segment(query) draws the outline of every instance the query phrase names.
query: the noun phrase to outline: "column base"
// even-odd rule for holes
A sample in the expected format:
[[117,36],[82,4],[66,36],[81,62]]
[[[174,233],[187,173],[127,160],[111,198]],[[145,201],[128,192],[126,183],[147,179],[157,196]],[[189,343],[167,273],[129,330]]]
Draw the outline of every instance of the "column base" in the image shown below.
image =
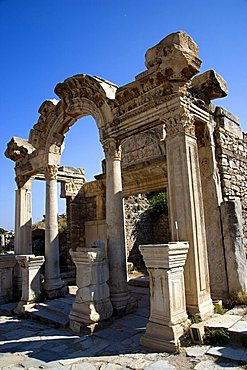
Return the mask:
[[65,284],[60,278],[58,279],[54,279],[46,280],[43,285],[43,290],[46,298],[51,299],[62,297],[66,295],[67,293],[67,286],[65,286]]
[[172,326],[168,326],[155,323],[149,322],[146,329],[146,333],[141,337],[140,344],[145,347],[149,349],[153,350],[157,352],[174,352],[178,351],[180,344],[180,339],[184,333],[184,329],[182,324]]
[[17,306],[14,310],[15,313],[19,315],[22,314],[23,314],[30,309],[34,307],[36,303],[29,303],[24,301],[20,301]]
[[211,297],[210,299],[201,303],[197,305],[188,305],[187,308],[190,314],[199,314],[202,320],[204,320],[212,316],[214,312],[214,308]]
[[127,292],[121,293],[111,293],[111,294],[110,298],[113,306],[113,309],[114,315],[124,315],[134,311],[137,307],[137,301],[136,301],[131,297],[130,296],[128,290]]
[[96,302],[85,302],[79,303],[75,301],[69,316],[70,320],[70,329],[74,332],[78,334],[88,334],[88,333],[92,334],[96,329],[100,329],[110,324],[112,321],[111,317],[113,312],[112,304],[109,299],[100,300]]

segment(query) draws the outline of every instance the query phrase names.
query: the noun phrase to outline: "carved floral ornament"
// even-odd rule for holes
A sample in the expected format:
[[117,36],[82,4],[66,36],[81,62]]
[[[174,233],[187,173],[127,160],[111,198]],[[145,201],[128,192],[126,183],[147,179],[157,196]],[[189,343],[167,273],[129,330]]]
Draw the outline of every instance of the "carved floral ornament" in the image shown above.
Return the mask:
[[190,113],[188,109],[187,109],[183,106],[181,106],[179,114],[175,114],[175,113],[171,116],[166,115],[161,117],[161,120],[164,121],[166,134],[168,137],[175,136],[180,133],[183,133],[195,136],[195,122],[194,115]]
[[121,160],[121,146],[118,144],[117,140],[113,138],[108,138],[110,139],[105,140],[103,144],[105,155],[106,159],[110,159]]
[[57,165],[47,165],[45,175],[46,178],[52,180],[56,180],[57,176],[58,169]]

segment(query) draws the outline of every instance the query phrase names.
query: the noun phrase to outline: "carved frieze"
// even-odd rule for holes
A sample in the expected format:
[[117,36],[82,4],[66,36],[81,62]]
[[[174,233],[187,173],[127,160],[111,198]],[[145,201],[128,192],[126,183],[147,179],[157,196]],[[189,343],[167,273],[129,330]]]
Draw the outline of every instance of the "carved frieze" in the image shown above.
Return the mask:
[[81,190],[83,186],[85,181],[80,181],[71,179],[70,181],[65,181],[61,183],[61,197],[65,198],[66,197],[72,197],[74,198]]
[[125,167],[156,158],[164,156],[164,147],[161,142],[164,137],[163,127],[162,125],[156,128],[147,130],[141,133],[139,133],[128,138],[122,142],[122,166]]

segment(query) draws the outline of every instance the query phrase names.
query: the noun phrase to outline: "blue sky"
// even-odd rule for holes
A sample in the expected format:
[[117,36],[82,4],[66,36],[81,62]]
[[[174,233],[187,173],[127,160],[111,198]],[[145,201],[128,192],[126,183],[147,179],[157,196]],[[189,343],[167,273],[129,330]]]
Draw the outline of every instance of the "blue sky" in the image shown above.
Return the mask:
[[[55,98],[54,88],[57,83],[74,74],[83,73],[100,76],[121,86],[133,80],[135,75],[145,70],[144,57],[146,50],[157,43],[168,34],[180,30],[184,30],[189,33],[199,46],[199,56],[203,61],[201,71],[214,69],[225,78],[228,84],[229,96],[216,102],[238,116],[243,130],[247,132],[247,0],[210,0],[206,1],[182,0],[165,1],[161,0],[46,0],[39,1],[27,0],[0,0],[0,41],[1,47],[0,72],[1,76],[0,121],[1,134],[0,145],[1,179],[0,184],[0,226],[10,230],[14,228],[14,191],[16,187],[14,179],[14,163],[3,156],[8,141],[14,136],[28,138],[30,129],[37,121],[39,107],[44,100]],[[86,176],[89,180],[100,171],[100,163],[103,156],[99,142],[97,128],[91,117],[79,120],[67,135],[65,143],[66,147],[61,164],[86,168]],[[33,190],[33,218],[36,222],[44,213],[44,184],[36,181]],[[60,205],[60,212],[64,211],[64,200]]]

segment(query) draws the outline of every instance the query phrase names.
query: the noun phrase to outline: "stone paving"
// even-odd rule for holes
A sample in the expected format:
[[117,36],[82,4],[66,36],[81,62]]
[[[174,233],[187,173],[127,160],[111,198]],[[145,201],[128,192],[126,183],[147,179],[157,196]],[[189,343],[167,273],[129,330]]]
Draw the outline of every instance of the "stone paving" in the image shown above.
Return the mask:
[[[15,316],[0,316],[0,370],[9,369],[13,370],[27,369],[34,370],[51,368],[52,369],[74,370],[78,369],[89,370],[124,370],[129,369],[142,370],[168,370],[177,369],[185,370],[189,369],[206,370],[226,368],[231,369],[243,369],[247,367],[236,362],[220,358],[221,352],[227,350],[220,347],[210,348],[206,346],[190,347],[178,354],[158,353],[150,353],[139,344],[140,338],[143,334],[148,320],[149,312],[148,306],[149,302],[148,289],[133,287],[132,291],[139,302],[139,308],[136,312],[116,320],[107,328],[101,330],[92,335],[85,335],[81,336],[75,335],[66,329],[53,328],[44,323],[29,320]],[[234,353],[236,360],[245,360],[245,349],[236,349]],[[213,357],[205,354],[210,350],[215,352]]]

